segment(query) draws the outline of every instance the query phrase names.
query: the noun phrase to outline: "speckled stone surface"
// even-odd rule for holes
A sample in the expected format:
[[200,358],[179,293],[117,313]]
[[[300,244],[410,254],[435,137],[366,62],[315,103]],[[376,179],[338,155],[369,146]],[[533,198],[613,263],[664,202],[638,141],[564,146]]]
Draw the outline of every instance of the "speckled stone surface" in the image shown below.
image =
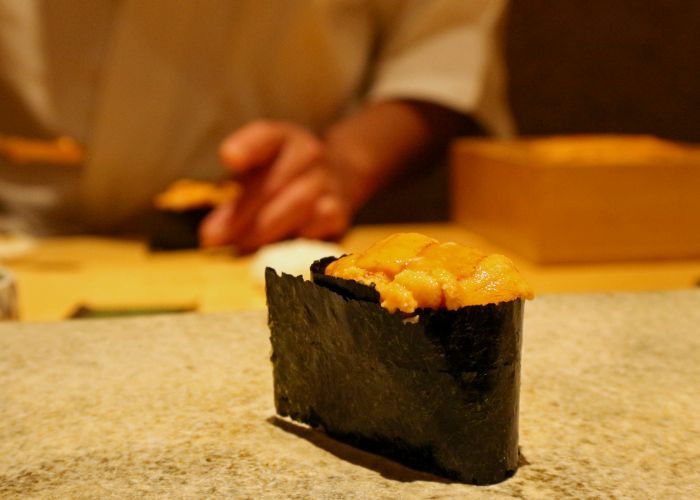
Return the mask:
[[274,417],[268,335],[264,311],[210,315],[191,315],[43,324],[7,324],[0,326],[0,497],[13,498],[387,498],[700,498],[700,290],[656,293],[543,296],[526,305],[521,402],[521,450],[525,461],[514,478],[488,488],[449,483],[333,441],[320,433]]

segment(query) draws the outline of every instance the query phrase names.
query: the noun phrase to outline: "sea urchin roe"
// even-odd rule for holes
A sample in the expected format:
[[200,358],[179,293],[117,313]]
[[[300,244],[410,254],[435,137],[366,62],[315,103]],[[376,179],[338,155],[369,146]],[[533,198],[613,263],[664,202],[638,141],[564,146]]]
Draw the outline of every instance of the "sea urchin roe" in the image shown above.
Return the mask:
[[219,184],[189,179],[180,179],[171,184],[166,190],[155,197],[154,202],[156,208],[166,211],[179,212],[200,208],[208,208],[235,201],[242,193],[242,188],[239,183],[232,181],[226,181]]
[[534,293],[509,258],[499,254],[486,255],[472,248],[450,242],[442,243],[423,235],[415,233],[399,233],[388,237],[376,243],[364,252],[343,257],[329,264],[325,271],[327,275],[356,281],[368,285],[374,285],[379,293],[382,307],[391,311],[398,310],[411,314],[418,308],[437,308],[457,309],[464,306],[503,302],[520,298],[531,299]]

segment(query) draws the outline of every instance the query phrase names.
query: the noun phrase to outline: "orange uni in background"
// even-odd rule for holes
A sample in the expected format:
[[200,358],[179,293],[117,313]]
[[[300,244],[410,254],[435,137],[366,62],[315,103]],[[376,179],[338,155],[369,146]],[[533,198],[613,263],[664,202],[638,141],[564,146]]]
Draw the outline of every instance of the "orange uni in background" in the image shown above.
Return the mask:
[[442,243],[418,233],[400,233],[388,237],[376,243],[364,252],[346,256],[329,264],[325,271],[327,275],[356,281],[370,286],[374,285],[379,293],[382,307],[392,311],[413,312],[418,308],[439,308],[456,309],[466,306],[510,301],[518,298],[531,299],[534,293],[509,258],[499,254],[487,255],[475,249],[450,242]]
[[235,201],[240,195],[242,191],[240,184],[232,181],[228,181],[216,184],[210,182],[187,179],[180,179],[169,186],[166,190],[155,197],[154,204],[160,210],[179,212],[200,208],[211,208],[226,203]]

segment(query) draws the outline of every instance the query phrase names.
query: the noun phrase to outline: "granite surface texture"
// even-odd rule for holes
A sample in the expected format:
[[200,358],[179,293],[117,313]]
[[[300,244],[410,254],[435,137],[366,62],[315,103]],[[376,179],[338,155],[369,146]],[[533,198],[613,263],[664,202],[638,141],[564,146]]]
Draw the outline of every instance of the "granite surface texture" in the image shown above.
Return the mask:
[[0,327],[0,498],[433,498],[700,498],[700,290],[669,292],[542,296],[526,305],[520,419],[521,468],[513,478],[496,485],[482,487],[451,483],[334,441],[320,432],[274,417],[269,341],[264,310],[210,315],[187,315],[109,320],[86,320],[48,324],[5,324]]

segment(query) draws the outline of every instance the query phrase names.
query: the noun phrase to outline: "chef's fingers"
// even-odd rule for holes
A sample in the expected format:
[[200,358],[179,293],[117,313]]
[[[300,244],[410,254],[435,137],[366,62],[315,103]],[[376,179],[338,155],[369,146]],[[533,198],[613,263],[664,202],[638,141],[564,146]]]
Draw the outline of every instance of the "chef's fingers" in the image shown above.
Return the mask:
[[226,139],[221,146],[222,161],[232,170],[246,175],[239,177],[244,193],[234,210],[230,207],[215,212],[201,225],[200,242],[206,246],[233,244],[244,250],[296,234],[308,221],[314,209],[314,205],[330,184],[329,172],[321,167],[325,159],[325,145],[319,138],[304,128],[291,123],[274,121],[258,121],[241,128]]
[[271,163],[277,155],[287,139],[291,125],[287,123],[267,120],[258,120],[243,126],[224,139],[219,148],[219,155],[222,162],[228,169],[235,173],[245,172],[253,168],[267,165]]
[[325,145],[313,134],[302,128],[293,128],[288,131],[287,139],[270,167],[262,188],[262,196],[266,198],[273,197],[295,178],[304,175],[323,161],[325,154]]
[[[226,219],[212,216],[212,222],[202,226],[201,243],[207,245],[237,244],[246,239],[252,241],[256,235],[273,234],[278,233],[266,223],[264,207],[281,192],[288,191],[287,186],[296,179],[308,175],[313,178],[316,174],[309,174],[318,165],[324,154],[324,145],[312,134],[299,126],[280,124],[280,128],[284,130],[284,138],[279,145],[271,165],[251,171],[239,180],[243,186],[244,194],[238,203],[236,214]],[[290,209],[284,205],[286,197],[282,196],[281,201],[271,206],[285,210]],[[307,191],[307,196],[317,195],[319,193]],[[278,217],[273,210],[272,215],[273,219]],[[260,129],[251,125],[250,130]],[[312,203],[312,197],[306,203]],[[257,222],[257,227],[251,227]],[[228,227],[223,227],[224,222]]]
[[223,163],[235,172],[244,172],[252,168],[262,166],[275,166],[275,174],[272,178],[281,177],[272,183],[269,190],[275,191],[289,179],[308,166],[322,159],[325,149],[323,142],[312,133],[300,126],[284,122],[266,121],[256,121],[239,129],[222,142],[220,149],[220,156]]
[[313,213],[310,221],[301,228],[297,234],[301,237],[311,239],[329,239],[338,237],[347,231],[350,224],[350,212],[348,208],[338,196],[330,193],[319,198],[315,203]]
[[236,219],[237,212],[235,203],[227,203],[216,208],[209,213],[202,222],[199,227],[199,237],[200,245],[204,247],[212,247],[225,245],[229,243],[231,233],[230,229]]
[[227,245],[239,241],[255,220],[257,213],[265,202],[260,195],[261,187],[265,179],[265,170],[250,172],[243,184],[243,194],[234,202],[215,209],[206,217],[200,226],[199,231],[200,245],[206,247]]
[[274,197],[268,201],[257,216],[252,229],[240,243],[240,247],[245,250],[251,250],[258,247],[296,234],[311,218],[316,200],[322,196],[328,185],[327,174],[320,169],[314,169],[306,174],[296,178]]

